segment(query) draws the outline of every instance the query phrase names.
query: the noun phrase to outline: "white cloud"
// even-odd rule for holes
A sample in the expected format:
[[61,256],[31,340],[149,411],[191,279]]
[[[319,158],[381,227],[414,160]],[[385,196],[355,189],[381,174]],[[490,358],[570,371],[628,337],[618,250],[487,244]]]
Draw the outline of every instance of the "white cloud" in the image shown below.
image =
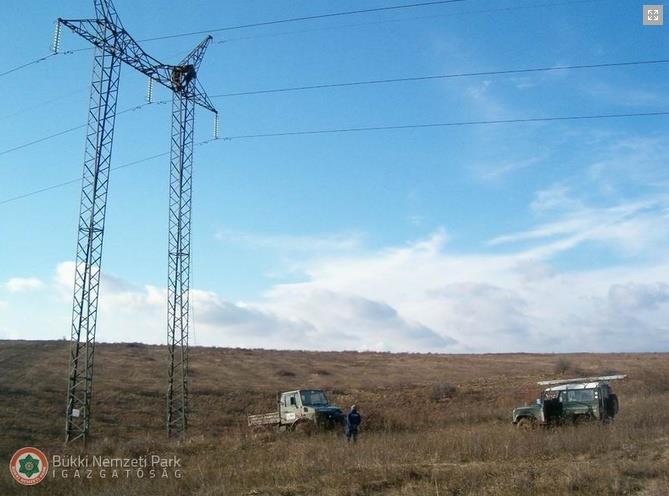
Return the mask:
[[192,294],[194,318],[200,331],[200,344],[226,345],[230,346],[249,347],[308,348],[315,344],[308,338],[317,331],[310,322],[300,319],[283,318],[260,306],[228,302],[215,293],[210,291],[194,290]]
[[669,177],[667,170],[667,162],[665,151],[669,145],[669,140],[664,136],[653,134],[642,136],[631,136],[618,134],[607,138],[606,143],[586,168],[586,174],[583,179],[588,182],[588,187],[595,186],[603,195],[614,195],[629,188],[630,184],[635,184],[643,188],[658,187],[665,191]]
[[658,310],[661,306],[669,301],[669,285],[665,283],[658,283],[651,284],[615,284],[610,287],[608,295],[608,300],[612,307],[624,311],[634,312]]
[[28,292],[42,289],[44,287],[44,283],[40,279],[33,277],[24,278],[16,277],[8,280],[5,284],[5,288],[11,293],[15,293]]
[[539,192],[532,207],[543,212],[550,210],[565,211],[557,219],[537,225],[525,231],[501,235],[489,241],[490,246],[512,244],[523,242],[540,242],[538,246],[525,254],[538,258],[546,258],[573,248],[588,241],[592,241],[614,248],[627,255],[637,254],[648,248],[654,248],[669,239],[665,232],[668,219],[666,212],[669,207],[669,198],[661,197],[629,202],[603,207],[592,207],[575,200],[571,200],[562,190],[556,190],[549,193]]
[[536,213],[540,213],[546,211],[562,210],[563,211],[571,211],[577,209],[582,209],[584,206],[581,201],[573,197],[569,188],[564,184],[556,184],[546,189],[540,190],[535,193],[535,197],[530,206],[531,210]]
[[[362,298],[373,298],[390,306],[407,322],[417,322],[449,342],[442,344],[441,349],[462,351],[601,351],[635,349],[669,349],[664,323],[669,317],[669,301],[663,281],[669,280],[669,263],[650,266],[633,266],[578,272],[558,272],[539,259],[534,260],[525,252],[508,255],[462,256],[448,253],[438,235],[426,240],[366,257],[353,257],[319,262],[309,269],[309,281],[301,284],[278,286],[267,295],[267,302],[277,312],[323,312],[329,320],[331,312],[340,312],[338,298],[330,298],[332,308],[304,297],[312,291],[327,291],[336,294],[356,294]],[[435,343],[423,344],[411,340],[397,343],[396,348],[425,351],[440,349]],[[638,312],[639,301],[653,310],[643,313]],[[620,305],[623,294],[628,304]],[[383,326],[378,326],[379,334],[385,333]]]
[[478,171],[478,177],[483,180],[488,181],[496,181],[521,170],[533,167],[543,162],[547,157],[532,157],[528,158],[515,160],[475,167]]
[[401,315],[396,308],[385,302],[358,295],[349,291],[323,289],[310,284],[276,286],[263,304],[277,315],[293,319],[305,319],[310,322],[313,330],[309,338],[308,347],[314,349],[348,349],[390,351],[409,350],[432,351],[444,351],[455,345],[455,340],[444,333],[440,333],[417,321]]
[[75,262],[70,261],[60,263],[57,265],[53,279],[54,286],[61,299],[71,299],[74,287],[75,267]]
[[[395,351],[410,349],[425,351],[446,351],[456,343],[446,334],[437,332],[419,321],[402,316],[397,309],[385,302],[357,294],[353,291],[343,290],[334,291],[306,285],[276,285],[261,302],[229,302],[214,292],[195,289],[190,293],[195,324],[195,338],[198,344],[249,347],[320,349],[390,350]],[[141,341],[153,343],[164,343],[166,334],[166,289],[152,286],[137,286],[103,272],[101,280],[98,337],[102,341]],[[71,297],[74,263],[65,261],[57,266],[53,287],[63,296]],[[441,243],[445,242],[445,232],[439,230],[428,240],[415,243],[416,249],[430,251],[434,242]]]
[[[572,199],[569,190],[538,196],[544,204],[537,215],[551,218],[524,231],[499,236],[481,253],[460,254],[449,248],[445,229],[437,229],[426,238],[377,250],[345,250],[324,255],[306,254],[300,264],[302,282],[275,284],[254,301],[232,302],[215,292],[196,289],[190,293],[194,315],[194,340],[201,345],[332,350],[342,349],[437,352],[568,351],[669,351],[669,258],[662,249],[666,244],[666,199],[658,198],[594,207]],[[103,341],[140,341],[164,344],[166,332],[166,289],[129,283],[111,275],[102,274],[98,338]],[[611,262],[603,268],[561,270],[553,258],[590,241],[621,250],[624,262]],[[52,288],[71,297],[74,263],[59,264]]]

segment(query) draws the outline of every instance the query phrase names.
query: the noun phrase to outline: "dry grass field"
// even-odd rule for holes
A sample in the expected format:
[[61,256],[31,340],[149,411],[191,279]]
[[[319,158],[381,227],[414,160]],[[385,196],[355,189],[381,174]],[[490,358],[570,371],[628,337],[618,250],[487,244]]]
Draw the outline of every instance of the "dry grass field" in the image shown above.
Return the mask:
[[[0,469],[0,494],[97,495],[201,495],[440,495],[669,495],[669,354],[477,355],[438,355],[363,353],[327,353],[193,348],[191,358],[192,417],[188,438],[170,441],[165,438],[163,422],[166,348],[136,344],[101,344],[96,348],[93,435],[85,451],[91,455],[138,456],[147,454],[176,455],[182,459],[183,478],[50,479],[35,487],[18,487],[6,469]],[[15,449],[32,445],[52,454],[81,453],[81,446],[63,447],[64,409],[68,344],[64,342],[32,342],[2,341],[0,345],[0,460],[5,468]],[[546,378],[612,373],[627,373],[630,378],[615,384],[622,410],[613,425],[587,425],[519,432],[509,422],[512,407],[535,399],[539,390],[534,382]],[[364,419],[364,430],[356,447],[347,445],[339,432],[308,436],[300,433],[250,433],[245,427],[245,414],[272,410],[275,392],[300,387],[326,388],[331,400],[343,408],[357,402]]]

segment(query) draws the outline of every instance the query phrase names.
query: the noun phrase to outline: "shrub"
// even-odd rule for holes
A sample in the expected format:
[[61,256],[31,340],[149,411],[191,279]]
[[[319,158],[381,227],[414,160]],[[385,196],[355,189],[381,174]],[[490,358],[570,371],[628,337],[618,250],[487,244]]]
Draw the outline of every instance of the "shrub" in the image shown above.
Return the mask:
[[566,373],[571,370],[572,370],[572,363],[568,359],[562,358],[556,362],[554,369],[554,372],[557,374],[562,375]]
[[277,376],[282,377],[295,377],[296,375],[294,372],[282,369],[276,372],[276,374]]
[[448,383],[438,383],[433,386],[431,396],[432,401],[439,401],[453,397],[457,391],[456,387]]

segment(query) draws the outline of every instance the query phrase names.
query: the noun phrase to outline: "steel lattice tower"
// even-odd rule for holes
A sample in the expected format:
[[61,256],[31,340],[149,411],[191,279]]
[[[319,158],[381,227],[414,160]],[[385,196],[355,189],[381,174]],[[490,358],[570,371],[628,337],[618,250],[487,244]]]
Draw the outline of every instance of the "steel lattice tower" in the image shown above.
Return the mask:
[[169,356],[166,423],[168,435],[187,430],[188,381],[189,311],[189,297],[192,176],[194,116],[194,105],[186,98],[175,93],[173,97],[169,211],[168,268],[168,321],[167,344]]
[[194,118],[195,104],[217,113],[205,92],[197,82],[197,71],[211,37],[206,38],[178,66],[163,64],[146,53],[123,27],[111,0],[95,0],[96,19],[85,20],[58,20],[54,42],[54,51],[58,52],[61,26],[65,26],[91,43],[95,48],[92,84],[89,107],[79,221],[69,363],[69,375],[66,416],[66,441],[86,440],[90,428],[93,367],[103,239],[117,99],[122,61],[173,91],[173,115],[171,148],[168,301],[168,343],[170,362],[168,376],[167,407],[167,433],[186,431],[187,408],[188,321],[190,258],[190,231]]
[[168,304],[167,343],[169,356],[166,423],[168,435],[186,431],[188,410],[188,371],[190,263],[192,192],[192,176],[195,100],[198,91],[196,75],[211,37],[208,37],[187,56],[173,73],[173,90],[169,214],[168,262]]

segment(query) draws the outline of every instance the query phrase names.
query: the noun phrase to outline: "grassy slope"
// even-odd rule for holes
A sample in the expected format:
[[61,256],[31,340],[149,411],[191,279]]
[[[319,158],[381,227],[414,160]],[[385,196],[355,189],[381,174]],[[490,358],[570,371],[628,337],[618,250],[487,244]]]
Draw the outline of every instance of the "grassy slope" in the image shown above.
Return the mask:
[[[87,453],[129,456],[151,453],[180,455],[185,464],[183,480],[48,480],[34,488],[18,488],[5,469],[0,469],[0,494],[68,495],[195,494],[296,495],[383,494],[494,495],[529,494],[669,494],[669,354],[557,355],[508,354],[504,355],[440,355],[261,351],[193,348],[191,356],[192,427],[186,440],[167,442],[163,429],[166,348],[131,344],[100,344],[96,349],[93,434]],[[78,452],[78,447],[63,449],[62,437],[68,349],[66,342],[0,342],[0,461],[4,467],[17,448],[32,444],[51,453]],[[621,401],[621,414],[613,426],[589,425],[524,433],[517,432],[510,424],[510,409],[537,396],[536,380],[554,377],[557,362],[566,359],[573,365],[567,375],[624,372],[631,376],[616,387]],[[245,414],[272,410],[275,391],[301,387],[324,387],[339,406],[360,405],[366,428],[355,450],[345,444],[337,433],[309,436],[292,433],[248,433],[244,427]],[[432,398],[435,384],[455,385],[455,389],[438,402]]]

